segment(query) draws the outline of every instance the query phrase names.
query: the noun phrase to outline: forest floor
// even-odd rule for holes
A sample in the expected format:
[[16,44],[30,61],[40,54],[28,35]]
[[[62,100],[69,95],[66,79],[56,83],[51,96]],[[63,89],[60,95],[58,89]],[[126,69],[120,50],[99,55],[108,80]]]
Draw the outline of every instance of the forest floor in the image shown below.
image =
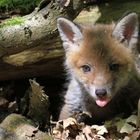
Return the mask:
[[[63,120],[57,121],[58,114],[60,105],[60,100],[57,99],[61,97],[52,96],[53,93],[57,94],[58,86],[61,90],[60,86],[63,82],[55,87],[53,85],[52,90],[49,86],[49,84],[37,78],[37,83],[35,79],[28,80],[12,82],[8,82],[4,84],[1,84],[0,99],[0,140],[12,140],[10,139],[17,140],[53,140],[51,139],[60,140],[119,140],[117,139],[124,140],[140,140],[140,129],[138,126],[138,117],[136,112],[129,116],[124,118],[120,115],[114,118],[99,125],[93,124],[92,126],[77,122],[77,117],[70,118]],[[47,89],[43,87],[47,84]],[[51,96],[47,96],[49,92]],[[56,78],[55,81],[56,83]]]

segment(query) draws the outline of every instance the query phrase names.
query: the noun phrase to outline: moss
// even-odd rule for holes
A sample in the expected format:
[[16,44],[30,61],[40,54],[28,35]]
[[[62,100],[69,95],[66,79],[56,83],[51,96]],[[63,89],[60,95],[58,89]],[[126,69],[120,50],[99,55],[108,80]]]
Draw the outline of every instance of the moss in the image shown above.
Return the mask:
[[22,17],[14,17],[9,19],[8,19],[3,22],[0,24],[0,28],[7,26],[16,25],[18,25],[24,23],[24,18]]
[[20,10],[21,14],[27,14],[34,10],[34,8],[38,5],[41,0],[0,0],[0,12],[3,11],[1,12],[5,11],[9,11],[17,9]]
[[10,115],[4,119],[4,120],[0,125],[0,126],[4,128],[8,131],[10,131],[14,130],[19,126],[22,124],[26,124],[33,125],[35,124],[30,120],[29,120],[22,116],[17,114],[12,114]]
[[21,116],[21,118],[18,116],[14,116],[16,117],[12,119],[14,120],[11,120],[9,127],[8,125],[9,130],[13,130],[17,128],[19,125],[24,124],[29,124],[33,125],[33,123],[29,120],[25,119],[24,117],[22,118]]

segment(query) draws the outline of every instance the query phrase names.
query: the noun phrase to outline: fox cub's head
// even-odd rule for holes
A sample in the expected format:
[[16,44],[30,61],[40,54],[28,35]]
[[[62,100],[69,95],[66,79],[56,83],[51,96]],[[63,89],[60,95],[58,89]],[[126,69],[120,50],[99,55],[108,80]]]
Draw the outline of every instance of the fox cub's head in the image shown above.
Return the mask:
[[58,18],[57,23],[58,28],[63,44],[66,54],[66,66],[69,72],[72,76],[74,78],[82,85],[89,95],[90,94],[94,98],[97,104],[102,107],[106,105],[111,98],[124,86],[127,84],[133,74],[135,68],[134,63],[134,57],[132,53],[132,49],[136,47],[138,39],[138,15],[135,13],[130,13],[124,17],[115,25],[96,25],[80,26],[64,18]]

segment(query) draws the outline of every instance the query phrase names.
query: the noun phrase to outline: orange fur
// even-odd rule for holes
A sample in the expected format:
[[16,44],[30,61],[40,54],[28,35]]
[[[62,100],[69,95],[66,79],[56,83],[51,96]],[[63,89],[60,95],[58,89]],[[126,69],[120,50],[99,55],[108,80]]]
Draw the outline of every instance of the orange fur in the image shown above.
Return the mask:
[[[76,73],[84,82],[88,84],[92,84],[94,82],[97,84],[102,85],[114,80],[115,76],[117,76],[116,73],[112,73],[109,71],[108,64],[114,62],[112,63],[117,63],[121,65],[121,69],[119,74],[120,77],[126,75],[126,77],[128,77],[129,71],[133,70],[135,66],[134,67],[133,57],[134,57],[130,50],[117,41],[113,38],[111,37],[112,29],[112,25],[108,26],[100,25],[95,27],[85,27],[83,30],[84,39],[79,43],[80,47],[75,51],[68,51],[66,55],[66,59],[68,64]],[[90,73],[85,75],[80,69],[80,67],[86,63],[90,63],[94,70]],[[104,77],[102,81],[95,81],[94,80],[98,74],[103,73]]]

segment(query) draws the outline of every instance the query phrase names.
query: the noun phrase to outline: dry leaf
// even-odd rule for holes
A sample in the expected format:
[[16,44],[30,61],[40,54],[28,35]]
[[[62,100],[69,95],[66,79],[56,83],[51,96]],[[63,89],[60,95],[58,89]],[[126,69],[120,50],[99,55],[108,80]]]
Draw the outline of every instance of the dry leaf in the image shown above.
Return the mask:
[[108,132],[105,126],[103,124],[102,126],[96,125],[92,125],[92,129],[95,129],[96,130],[98,135],[104,135],[105,133],[109,133]]
[[[32,137],[36,134],[34,133],[37,133],[38,129],[38,127],[36,128],[30,125],[24,124],[20,126],[19,126],[17,130],[15,130],[16,134],[19,135],[20,135],[20,137],[25,137],[23,138],[28,137]],[[23,132],[24,132],[24,133],[23,134]],[[23,135],[21,135],[21,134],[22,134]]]
[[0,110],[7,110],[8,109],[9,101],[6,99],[2,97],[0,97]]
[[121,127],[120,133],[125,133],[130,134],[137,128],[135,128],[131,125],[127,123],[126,122],[122,128]]
[[138,112],[137,123],[137,127],[140,127],[140,100],[139,98],[138,107]]
[[74,118],[70,118],[66,119],[62,121],[63,120],[58,121],[58,123],[57,123],[55,128],[53,128],[53,136],[58,139],[58,138],[66,140],[67,139],[71,138],[75,139],[77,135],[78,135],[80,130],[79,128],[80,126]]
[[14,102],[10,102],[8,108],[8,112],[12,113],[18,110],[18,106],[16,101],[12,101]]
[[91,140],[93,139],[91,128],[90,126],[85,126],[85,127],[82,132],[83,132],[84,135],[86,139]]
[[42,86],[41,86],[34,80],[29,79],[31,80],[29,80],[31,87],[31,92],[29,94],[29,99],[30,97],[29,104],[29,109],[28,116],[30,116],[33,120],[37,122],[42,126],[42,125],[45,126],[48,122],[49,124],[50,117],[48,107],[49,109],[49,101],[48,97],[45,93]]
[[[63,120],[63,127],[64,129],[67,129],[69,126],[73,126],[73,127],[76,126],[77,122],[74,118],[68,118],[68,119]],[[77,128],[77,127],[76,127]]]
[[120,131],[120,133],[126,133],[131,134],[135,129],[136,131],[136,126],[137,116],[136,115],[132,115],[128,118],[127,118],[123,126]]
[[94,125],[90,126],[86,125],[83,123],[79,123],[73,118],[67,118],[69,119],[59,121],[56,126],[54,130],[55,130],[54,133],[55,133],[54,137],[60,140],[114,140],[118,139],[130,140],[136,140],[140,139],[140,132],[139,128],[136,127],[136,123],[137,117],[136,115],[131,115],[130,117],[126,119],[122,119],[121,117],[117,117],[111,120],[112,121],[107,121],[104,125],[98,126],[100,125]]

